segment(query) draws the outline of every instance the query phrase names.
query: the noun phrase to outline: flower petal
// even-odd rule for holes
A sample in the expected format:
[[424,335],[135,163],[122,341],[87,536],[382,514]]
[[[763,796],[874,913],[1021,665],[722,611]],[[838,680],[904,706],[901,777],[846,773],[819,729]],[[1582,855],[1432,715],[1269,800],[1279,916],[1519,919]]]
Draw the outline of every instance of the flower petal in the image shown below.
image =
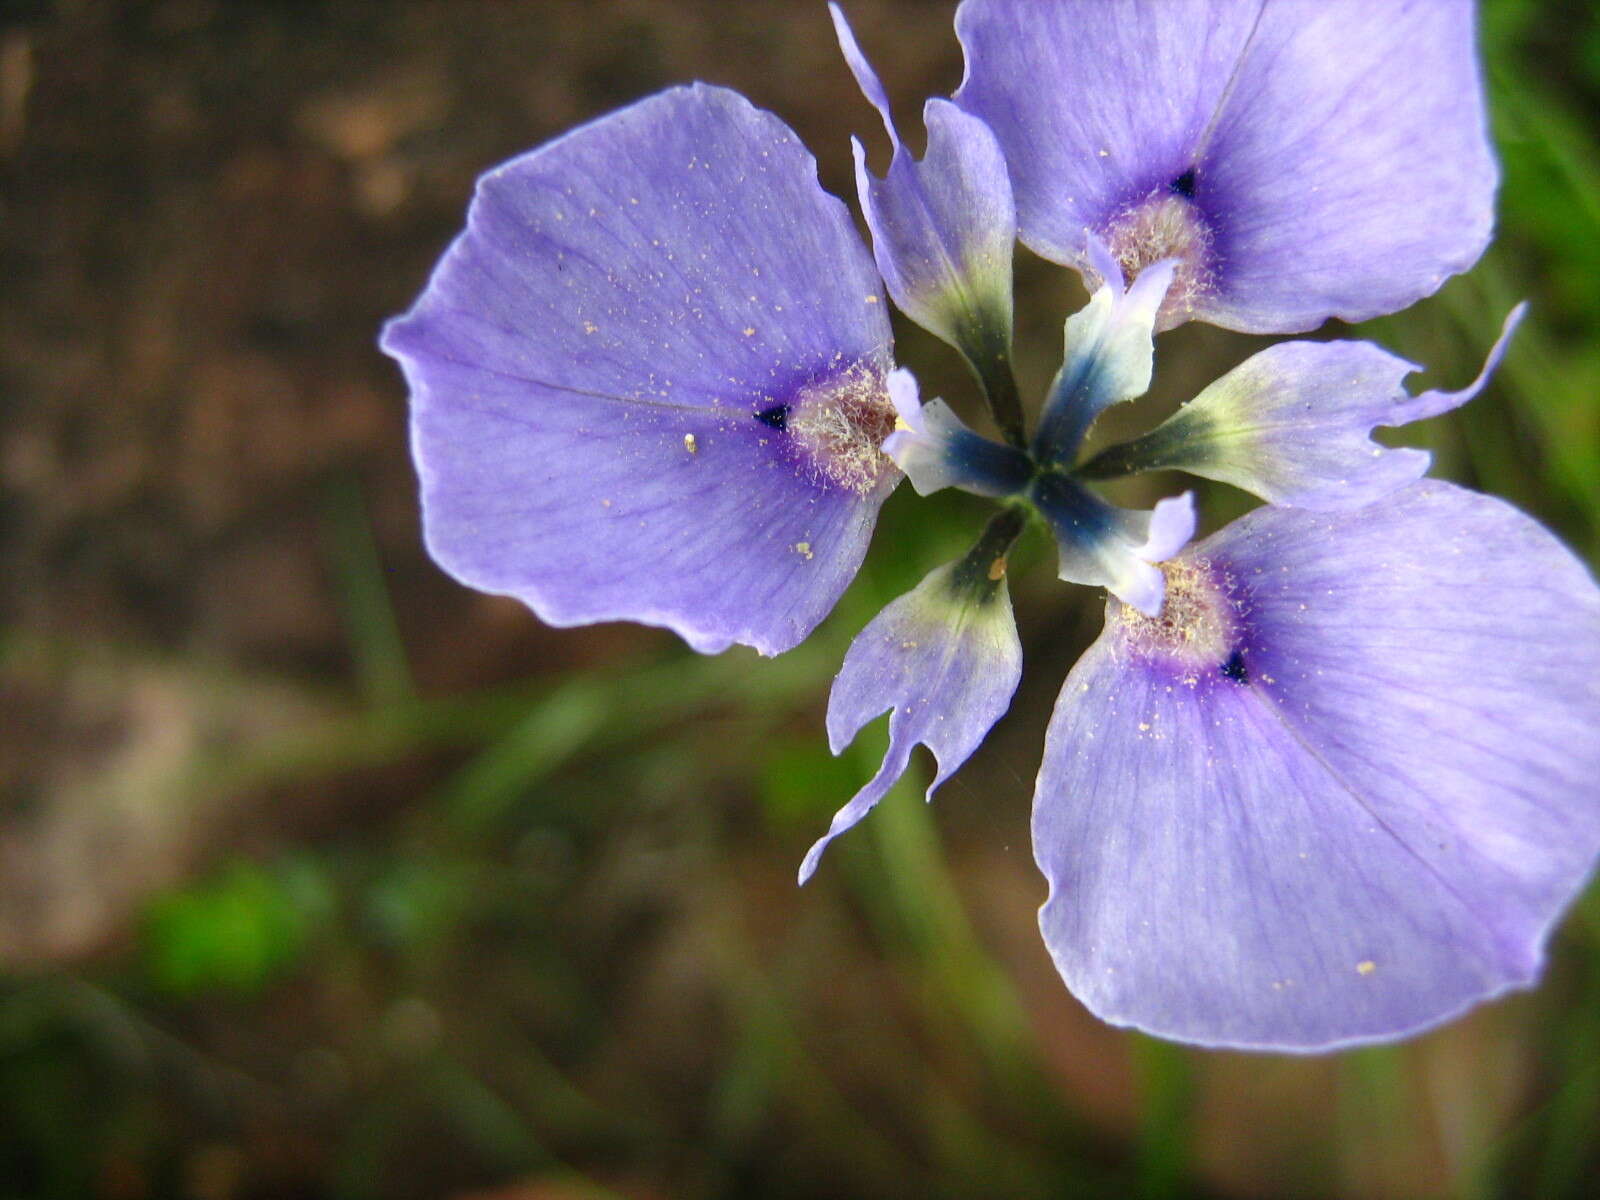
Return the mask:
[[911,318],[963,353],[981,374],[992,356],[1009,359],[1012,333],[1012,256],[1016,233],[1016,217],[1005,161],[994,135],[982,121],[945,100],[929,100],[923,112],[928,137],[925,157],[917,162],[899,139],[882,85],[862,53],[838,4],[829,4],[840,46],[864,94],[880,113],[894,150],[887,176],[878,180],[869,173],[860,141],[854,142],[859,199],[872,235],[875,258],[893,299]]
[[464,234],[452,245],[414,309],[385,329],[383,347],[402,362],[413,391],[412,427],[429,547],[439,563],[468,585],[521,598],[552,625],[628,619],[674,628],[697,650],[713,653],[737,641],[774,654],[799,642],[830,609],[862,560],[878,506],[900,476],[879,448],[894,419],[884,380],[890,368],[890,331],[876,275],[843,205],[819,189],[813,160],[786,126],[730,91],[696,85],[651,97],[499,167],[481,179]]
[[1022,657],[1004,576],[1004,552],[980,545],[966,559],[933,570],[915,589],[889,604],[854,640],[831,690],[827,720],[831,749],[838,755],[865,725],[891,707],[889,747],[880,770],[835,816],[826,835],[811,847],[799,871],[800,884],[809,880],[829,842],[859,822],[904,773],[916,743],[927,745],[938,761],[938,772],[926,791],[927,799],[972,753],[1007,709],[1020,679]]
[[1175,556],[1192,537],[1197,523],[1191,492],[1159,501],[1153,510],[1131,510],[1113,506],[1069,476],[1047,471],[1034,478],[1027,495],[1051,528],[1058,552],[1058,577],[1066,582],[1105,588],[1122,601],[1152,618],[1161,611],[1165,589],[1164,574],[1155,564]]
[[1036,858],[1052,886],[1040,923],[1059,970],[1075,994],[1105,1020],[1188,1042],[1263,1049],[1314,1050],[1406,1036],[1537,977],[1548,932],[1585,881],[1600,847],[1600,592],[1582,566],[1543,529],[1502,502],[1426,481],[1362,510],[1331,516],[1265,506],[1234,523],[1169,566],[1168,605],[1157,622],[1109,604],[1107,629],[1068,678],[1050,728],[1033,813]]
[[991,441],[974,432],[939,398],[922,405],[918,400],[915,380],[903,369],[892,373],[888,381],[898,418],[896,430],[883,442],[883,449],[902,470],[918,494],[924,496],[951,486],[979,495],[1000,498],[1017,495],[1027,487],[1035,467],[1024,451]]
[[1363,0],[1332,5],[1318,0],[1277,0],[1267,5],[1204,154],[1199,202],[1217,214],[1216,255],[1228,268],[1219,275],[1219,294],[1203,318],[1242,331],[1312,329],[1330,315],[1354,322],[1403,309],[1476,263],[1492,236],[1498,170],[1488,136],[1482,83],[1475,48],[1475,6],[1468,0]]
[[1322,510],[1360,507],[1420,479],[1429,466],[1430,455],[1421,449],[1381,447],[1368,437],[1376,425],[1395,426],[1446,412],[1469,401],[1482,389],[1500,361],[1526,308],[1521,304],[1512,311],[1476,380],[1458,392],[1433,390],[1411,397],[1401,380],[1419,368],[1367,342],[1285,342],[1257,354],[1208,387],[1155,430],[1131,442],[1110,448],[1085,467],[1085,474],[1104,476],[1173,467],[1238,486],[1272,503]]
[[[1108,273],[1086,306],[1065,321],[1065,359],[1053,382],[1032,441],[1033,456],[1042,464],[1068,467],[1094,420],[1108,407],[1139,397],[1148,389],[1153,371],[1153,339],[1157,314],[1173,278],[1174,263],[1165,262],[1152,265],[1124,290],[1119,268],[1107,258],[1104,268]],[[1092,245],[1091,254],[1104,255],[1104,248]]]
[[1023,242],[1048,258],[1086,269],[1085,231],[1104,237],[1130,274],[1164,257],[1181,259],[1162,325],[1191,317],[1250,332],[1286,332],[1314,328],[1331,315],[1357,320],[1403,308],[1475,262],[1490,238],[1496,170],[1488,138],[1468,0],[1275,0],[1265,5],[1226,0],[1149,0],[1112,5],[1096,0],[963,0],[955,22],[968,65],[956,102],[988,123],[1007,153]]

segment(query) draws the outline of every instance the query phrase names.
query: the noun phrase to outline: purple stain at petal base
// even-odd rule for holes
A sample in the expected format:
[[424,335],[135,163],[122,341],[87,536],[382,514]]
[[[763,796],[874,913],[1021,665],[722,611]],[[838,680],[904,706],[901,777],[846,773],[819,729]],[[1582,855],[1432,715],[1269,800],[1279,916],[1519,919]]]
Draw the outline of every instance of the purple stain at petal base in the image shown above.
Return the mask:
[[464,233],[450,248],[414,308],[384,331],[383,347],[401,362],[412,388],[412,443],[421,479],[426,537],[436,561],[471,587],[521,598],[551,625],[627,619],[674,628],[697,650],[714,653],[738,641],[770,655],[794,646],[829,612],[861,562],[879,505],[901,476],[879,447],[895,420],[887,390],[891,337],[879,279],[843,205],[819,189],[814,161],[787,126],[730,91],[698,86],[667,91],[588,125],[483,176]]
[[1500,501],[1425,481],[1361,510],[1331,515],[1265,506],[1169,563],[1167,605],[1154,621],[1111,602],[1105,632],[1068,677],[1052,720],[1034,804],[1034,853],[1052,888],[1040,916],[1044,938],[1069,988],[1102,1019],[1173,1039],[1217,1046],[1306,1051],[1404,1037],[1538,977],[1547,934],[1588,877],[1600,846],[1600,738],[1600,592],[1583,567],[1542,528]]

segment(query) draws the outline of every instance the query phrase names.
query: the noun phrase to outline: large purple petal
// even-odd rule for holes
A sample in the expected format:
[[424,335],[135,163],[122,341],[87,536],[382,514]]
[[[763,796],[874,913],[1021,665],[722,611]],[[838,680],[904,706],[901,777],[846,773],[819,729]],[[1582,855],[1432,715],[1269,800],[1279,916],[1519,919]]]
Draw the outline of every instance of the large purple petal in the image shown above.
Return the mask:
[[1016,233],[1016,217],[1005,160],[993,134],[982,121],[945,100],[928,100],[924,112],[928,148],[921,162],[912,157],[898,136],[883,87],[860,49],[838,4],[829,5],[842,50],[865,95],[879,112],[891,142],[893,159],[884,179],[870,175],[860,141],[854,143],[859,198],[873,237],[873,253],[893,299],[910,317],[966,355],[980,374],[994,355],[1009,360],[1012,334],[1012,256]]
[[1584,568],[1543,529],[1502,502],[1426,481],[1367,508],[1332,516],[1264,506],[1169,565],[1168,606],[1154,622],[1111,603],[1106,631],[1067,679],[1050,728],[1034,806],[1035,854],[1052,887],[1040,924],[1063,979],[1103,1019],[1198,1044],[1308,1051],[1404,1036],[1538,977],[1548,932],[1590,873],[1600,841],[1600,593]]
[[1195,200],[1215,215],[1219,292],[1204,318],[1228,327],[1249,330],[1307,329],[1333,315],[1354,322],[1404,308],[1476,262],[1492,236],[1497,168],[1488,136],[1474,34],[1475,9],[1470,0],[1274,0],[1268,3],[1201,160]]
[[956,23],[968,65],[956,102],[988,123],[1008,156],[1023,241],[1042,255],[1095,274],[1083,251],[1086,231],[1104,237],[1130,274],[1152,261],[1175,256],[1182,262],[1162,323],[1193,317],[1247,331],[1280,332],[1311,329],[1331,315],[1356,320],[1403,308],[1475,262],[1490,238],[1496,170],[1487,136],[1469,0],[1278,0],[1263,4],[1225,0],[963,0]]
[[1214,383],[1157,428],[1134,441],[1108,449],[1085,468],[1087,473],[1102,476],[1173,467],[1232,484],[1277,504],[1324,510],[1352,508],[1368,504],[1422,477],[1432,460],[1424,449],[1381,447],[1368,436],[1376,426],[1398,426],[1446,412],[1468,402],[1484,387],[1502,357],[1526,306],[1514,308],[1477,379],[1459,391],[1429,390],[1412,397],[1401,381],[1418,368],[1368,342],[1284,342],[1258,353]]
[[807,852],[798,876],[802,884],[811,878],[828,843],[863,819],[906,770],[912,750],[920,742],[933,751],[939,768],[926,793],[927,799],[967,759],[1006,710],[1020,679],[1022,656],[1004,576],[1004,551],[988,552],[982,542],[965,560],[933,570],[915,589],[889,604],[854,640],[830,694],[827,723],[832,752],[839,754],[869,722],[891,708],[889,747],[878,773],[836,814],[827,833]]
[[799,642],[831,608],[863,557],[878,506],[900,476],[878,447],[894,424],[885,382],[890,366],[890,331],[877,277],[843,205],[819,189],[813,160],[786,126],[730,91],[696,85],[651,97],[498,168],[481,179],[465,232],[450,248],[413,310],[386,328],[383,345],[405,368],[413,393],[412,428],[429,548],[443,567],[474,588],[517,596],[553,625],[628,618],[674,629],[699,651],[715,652],[737,641],[774,654]]

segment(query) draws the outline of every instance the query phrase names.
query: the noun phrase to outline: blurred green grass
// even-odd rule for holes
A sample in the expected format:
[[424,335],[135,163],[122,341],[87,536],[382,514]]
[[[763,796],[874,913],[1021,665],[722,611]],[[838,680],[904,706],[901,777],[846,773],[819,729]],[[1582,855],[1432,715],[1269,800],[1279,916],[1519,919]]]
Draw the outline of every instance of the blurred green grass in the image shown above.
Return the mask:
[[[241,837],[228,855],[149,900],[134,937],[76,970],[17,974],[0,995],[0,1195],[402,1197],[525,1181],[519,1196],[1398,1195],[1586,1197],[1600,1171],[1600,896],[1593,888],[1557,937],[1542,990],[1416,1043],[1307,1062],[1200,1053],[1078,1024],[1067,1000],[1035,985],[1041,952],[1015,949],[997,915],[993,847],[1036,904],[1025,829],[1028,728],[925,807],[923,763],[804,892],[792,887],[799,854],[882,751],[881,724],[836,762],[826,755],[819,700],[853,633],[883,604],[963,548],[982,510],[960,499],[890,503],[871,565],[814,640],[773,662],[738,652],[705,661],[660,638],[599,669],[450,695],[418,692],[360,481],[351,475],[326,491],[321,527],[352,666],[326,717],[187,758],[165,783],[181,805],[222,793],[287,796],[345,781],[375,789],[423,781],[395,812],[292,847]],[[1446,381],[1469,378],[1510,304],[1529,297],[1534,311],[1489,393],[1425,433],[1442,474],[1506,496],[1558,529],[1592,564],[1600,555],[1600,135],[1600,40],[1584,8],[1487,3],[1484,42],[1504,172],[1499,240],[1481,265],[1416,309],[1362,329]],[[1050,588],[1018,585],[1036,675],[1059,674],[1097,619],[1088,607],[1064,613]],[[76,654],[14,632],[7,657]],[[1279,1103],[1301,1129],[1251,1119]],[[1089,1088],[1062,1060],[1098,1063]]]

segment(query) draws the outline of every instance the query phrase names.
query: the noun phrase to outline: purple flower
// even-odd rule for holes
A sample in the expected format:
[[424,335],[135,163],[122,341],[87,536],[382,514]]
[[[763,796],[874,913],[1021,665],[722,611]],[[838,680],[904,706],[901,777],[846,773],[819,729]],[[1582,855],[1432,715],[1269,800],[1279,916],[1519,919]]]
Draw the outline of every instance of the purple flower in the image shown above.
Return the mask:
[[[1400,308],[1474,261],[1487,238],[1493,181],[1466,2],[964,0],[957,19],[969,70],[955,103],[929,101],[922,160],[901,143],[882,85],[834,7],[844,57],[887,129],[893,156],[881,180],[854,147],[870,254],[790,130],[731,92],[698,85],[643,100],[490,172],[424,294],[382,339],[407,372],[428,546],[442,566],[473,587],[517,596],[553,625],[625,618],[670,627],[705,653],[741,642],[771,655],[797,644],[829,611],[861,562],[879,506],[904,473],[919,494],[955,486],[1000,506],[972,550],[887,606],[854,640],[830,694],[826,728],[836,754],[874,717],[891,712],[885,759],[804,858],[800,877],[902,777],[919,742],[938,760],[930,794],[971,755],[1011,702],[1023,660],[1006,584],[1006,557],[1036,515],[1055,542],[1060,579],[1109,590],[1105,632],[1065,681],[1034,794],[1034,853],[1051,886],[1040,927],[1067,985],[1105,1020],[1208,1045],[1310,1050],[1403,1036],[1537,977],[1545,938],[1600,853],[1600,588],[1546,532],[1502,503],[1420,478],[1427,455],[1375,445],[1370,432],[1449,411],[1483,387],[1523,312],[1513,311],[1479,378],[1460,392],[1405,392],[1410,365],[1365,342],[1283,342],[1246,360],[1145,436],[1080,459],[1098,415],[1148,389],[1157,330],[1193,316],[1247,330],[1287,330]],[[1093,293],[1065,323],[1063,363],[1029,432],[1012,372],[1011,254],[1021,239],[1085,273]],[[893,363],[883,286],[900,307],[969,360],[1003,440],[982,437]],[[1197,545],[1189,493],[1137,512],[1101,499],[1094,482],[1160,467],[1230,482],[1270,502]]]
[[1181,264],[1162,319],[1165,327],[1193,318],[1245,331],[1284,332],[1311,329],[1332,315],[1355,321],[1404,308],[1475,262],[1491,237],[1496,170],[1487,132],[1468,0],[965,0],[955,21],[968,66],[955,102],[985,121],[1000,141],[1010,168],[1022,240],[1041,255],[1096,275],[1084,249],[1086,232],[1104,239],[1129,275],[1167,257]]

